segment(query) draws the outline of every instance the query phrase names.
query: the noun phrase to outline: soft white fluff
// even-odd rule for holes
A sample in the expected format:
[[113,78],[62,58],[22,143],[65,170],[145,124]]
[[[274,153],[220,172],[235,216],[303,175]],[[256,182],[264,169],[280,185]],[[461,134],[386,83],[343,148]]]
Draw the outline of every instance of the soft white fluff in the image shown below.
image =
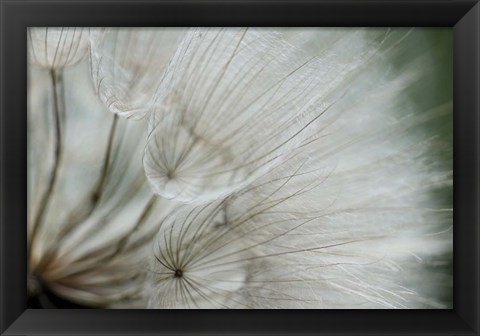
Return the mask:
[[[164,222],[157,236],[150,272],[151,307],[160,308],[440,308],[446,305],[435,296],[424,292],[424,281],[428,281],[430,289],[448,288],[448,280],[442,274],[428,273],[428,261],[433,259],[435,263],[447,262],[452,245],[452,211],[433,199],[432,193],[450,184],[452,176],[447,172],[436,171],[433,166],[419,160],[419,156],[429,155],[430,144],[427,140],[424,145],[391,155],[386,152],[380,161],[337,170],[338,165],[298,155],[292,157],[245,189],[223,200],[196,207],[187,207]],[[340,156],[339,162],[349,158]]]
[[314,126],[322,115],[344,94],[346,85],[363,67],[366,59],[376,52],[377,41],[359,36],[356,42],[364,47],[361,51],[352,50],[356,57],[347,62],[336,55],[337,48],[325,50],[325,55],[312,56],[288,43],[278,32],[261,29],[215,29],[192,30],[185,37],[169,65],[158,89],[154,111],[150,119],[150,130],[144,158],[145,171],[155,193],[165,197],[185,202],[196,202],[214,199],[246,184],[278,163],[278,158],[291,149],[314,131]]
[[[451,290],[451,275],[435,271],[433,265],[448,264],[452,246],[452,208],[447,196],[451,194],[451,144],[438,137],[445,130],[450,133],[452,105],[448,103],[426,109],[420,107],[409,99],[409,86],[425,84],[424,75],[428,73],[428,57],[424,56],[414,59],[398,73],[388,62],[389,54],[402,44],[380,42],[377,49],[358,65],[364,72],[355,72],[339,89],[343,95],[323,113],[312,134],[282,158],[281,164],[271,169],[246,187],[224,198],[202,205],[186,206],[163,222],[154,247],[149,279],[150,307],[162,308],[445,308],[449,304],[442,300],[440,290]],[[342,40],[334,42],[346,49]]]

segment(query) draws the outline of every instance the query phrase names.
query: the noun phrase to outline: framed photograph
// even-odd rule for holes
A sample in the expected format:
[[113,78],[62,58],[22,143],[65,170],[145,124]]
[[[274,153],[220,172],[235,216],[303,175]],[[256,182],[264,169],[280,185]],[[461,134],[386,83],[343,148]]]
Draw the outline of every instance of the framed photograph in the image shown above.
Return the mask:
[[1,333],[7,335],[46,334],[384,334],[478,334],[479,275],[478,166],[480,71],[480,6],[477,1],[315,1],[302,2],[142,1],[2,2],[1,41],[1,159]]

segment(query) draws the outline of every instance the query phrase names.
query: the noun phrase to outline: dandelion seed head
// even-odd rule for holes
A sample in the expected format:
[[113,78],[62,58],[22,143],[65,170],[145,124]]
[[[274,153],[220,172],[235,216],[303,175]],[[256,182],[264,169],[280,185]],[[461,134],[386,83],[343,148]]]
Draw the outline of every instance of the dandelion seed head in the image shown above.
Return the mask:
[[[432,58],[429,54],[414,50],[405,63],[393,57],[411,49],[410,37],[418,33],[402,29],[344,29],[314,30],[219,28],[192,29],[187,32],[165,29],[89,29],[86,48],[90,45],[89,64],[80,61],[85,53],[79,30],[32,28],[29,32],[30,60],[51,70],[49,78],[29,70],[34,90],[29,91],[29,123],[40,126],[29,137],[29,222],[28,293],[38,296],[46,290],[73,302],[98,307],[205,308],[444,308],[450,305],[444,294],[452,289],[451,274],[444,270],[451,265],[452,243],[452,152],[450,135],[452,106],[449,96],[442,100],[434,92]],[[58,117],[61,132],[50,134],[52,118]],[[53,138],[62,145],[60,157],[55,155]],[[59,181],[51,184],[52,162],[58,162],[53,170]],[[51,80],[53,91],[43,83]],[[39,209],[46,212],[39,222]],[[135,122],[118,117],[141,119]]]
[[[172,302],[183,307],[230,308],[439,308],[446,306],[427,290],[420,279],[427,276],[428,270],[418,265],[427,260],[444,263],[449,261],[443,258],[451,253],[452,212],[448,204],[432,195],[439,190],[446,192],[451,188],[451,167],[442,155],[451,150],[449,144],[431,136],[424,127],[434,120],[447,122],[451,112],[451,103],[420,110],[406,95],[408,88],[421,80],[417,74],[417,60],[403,69],[404,73],[392,75],[383,46],[365,53],[356,65],[346,61],[345,76],[338,82],[346,85],[344,90],[314,127],[316,132],[307,136],[265,172],[259,173],[253,181],[218,200],[201,205],[191,204],[178,211],[166,230],[157,235],[157,243],[165,260],[153,260],[152,271],[158,271],[159,265],[174,257],[181,245],[169,242],[188,242],[188,250],[197,252],[188,267],[208,271],[188,289],[194,293],[203,293],[203,297],[172,294],[168,287],[158,286],[148,278],[154,298],[149,307],[166,308]],[[440,274],[435,275],[435,291],[447,285]],[[321,98],[307,113],[323,105]],[[408,277],[408,272],[415,269],[418,277]],[[222,276],[218,276],[214,270],[219,270]]]

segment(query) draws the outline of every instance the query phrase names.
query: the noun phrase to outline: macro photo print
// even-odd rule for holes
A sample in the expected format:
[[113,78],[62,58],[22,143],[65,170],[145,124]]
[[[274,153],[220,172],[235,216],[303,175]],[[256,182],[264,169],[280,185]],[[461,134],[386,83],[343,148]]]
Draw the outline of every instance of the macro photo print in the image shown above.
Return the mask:
[[452,28],[167,28],[118,28],[30,27],[27,32],[28,66],[28,178],[27,287],[29,308],[252,309],[451,309],[453,305],[453,38]]

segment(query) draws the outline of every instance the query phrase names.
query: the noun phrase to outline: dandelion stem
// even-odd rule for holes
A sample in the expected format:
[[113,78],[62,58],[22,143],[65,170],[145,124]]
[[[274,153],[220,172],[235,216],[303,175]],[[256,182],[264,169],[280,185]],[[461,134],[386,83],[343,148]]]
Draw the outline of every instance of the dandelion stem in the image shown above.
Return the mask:
[[[128,252],[131,250],[137,250],[142,247],[142,244],[138,245],[135,244],[131,246],[127,247],[127,244],[129,240],[140,227],[145,223],[153,208],[158,198],[156,195],[152,195],[140,214],[134,226],[115,242],[108,245],[101,246],[97,249],[93,249],[87,254],[76,260],[79,264],[78,268],[71,272],[61,275],[57,278],[50,278],[50,281],[57,281],[67,277],[77,276],[83,274],[91,269],[91,258],[97,258],[95,263],[107,263],[115,260],[116,257],[121,253]],[[110,252],[101,257],[103,253],[109,251]]]
[[68,234],[77,226],[77,224],[89,217],[95,209],[101,198],[107,180],[113,149],[113,142],[114,140],[118,122],[118,116],[114,114],[114,118],[109,131],[107,146],[103,157],[103,161],[100,174],[98,180],[95,185],[86,202],[88,204],[88,208],[84,209],[81,213],[75,213],[70,216],[69,224],[64,227],[59,236],[63,238]]
[[61,159],[62,149],[61,117],[60,106],[60,102],[57,90],[57,71],[51,68],[50,73],[51,82],[52,86],[53,104],[52,114],[54,123],[53,133],[54,149],[54,154],[53,163],[49,177],[46,190],[41,199],[38,212],[34,220],[27,251],[29,258],[31,255],[32,248],[35,237],[38,233],[40,228],[43,223],[46,211],[49,205],[58,176],[59,164]]
[[59,231],[57,243],[55,243],[45,252],[41,263],[37,267],[37,269],[42,270],[49,265],[49,263],[53,260],[58,249],[59,242],[64,239],[69,234],[73,232],[77,228],[79,223],[88,218],[93,212],[100,200],[107,179],[112,153],[113,145],[118,119],[117,115],[114,115],[114,118],[110,128],[107,145],[99,178],[92,192],[89,197],[89,205],[87,210],[83,211],[83,213],[78,213],[71,215],[67,224]]
[[107,147],[101,171],[101,174],[98,181],[93,193],[92,194],[92,211],[100,199],[107,179],[108,174],[108,170],[110,163],[112,152],[113,145],[113,141],[115,136],[116,127],[118,122],[118,117],[115,113],[109,134]]
[[144,224],[152,209],[157,199],[156,195],[153,195],[149,200],[143,209],[134,227],[126,234],[121,238],[112,254],[106,257],[105,260],[112,259],[118,255],[123,250],[127,243],[129,239],[138,229],[142,224]]

